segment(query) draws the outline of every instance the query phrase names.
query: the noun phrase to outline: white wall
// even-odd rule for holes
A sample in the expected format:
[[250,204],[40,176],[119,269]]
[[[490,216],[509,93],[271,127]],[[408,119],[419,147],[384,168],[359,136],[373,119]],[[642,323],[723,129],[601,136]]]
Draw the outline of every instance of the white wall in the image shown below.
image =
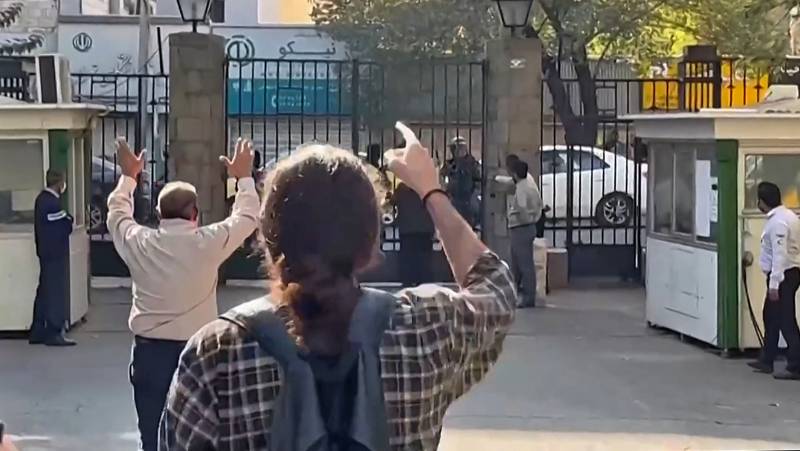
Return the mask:
[[647,286],[646,315],[647,321],[655,325],[679,332],[715,346],[718,339],[717,252],[666,241],[650,236],[647,241]]
[[[136,73],[138,66],[138,23],[92,23],[63,23],[59,26],[57,38],[57,51],[69,59],[71,71],[75,73]],[[311,27],[238,27],[214,26],[213,32],[229,39],[228,51],[231,56],[275,59],[279,58],[294,59],[339,60],[348,58],[346,48],[343,44],[335,42],[328,36]],[[161,25],[162,38],[161,47],[165,73],[169,73],[169,37],[171,33],[187,31],[187,25]],[[156,26],[151,30],[149,73],[160,73]],[[256,72],[255,77],[261,78],[262,74]],[[244,72],[250,76],[250,68]],[[76,42],[78,36],[83,39]],[[300,65],[295,66],[299,71]]]

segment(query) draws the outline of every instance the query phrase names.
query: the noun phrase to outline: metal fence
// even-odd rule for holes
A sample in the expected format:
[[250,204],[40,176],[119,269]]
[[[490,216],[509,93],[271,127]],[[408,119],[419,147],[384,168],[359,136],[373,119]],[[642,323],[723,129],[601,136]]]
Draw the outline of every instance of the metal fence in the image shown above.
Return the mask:
[[169,108],[168,77],[164,75],[108,74],[78,73],[72,75],[74,101],[106,105],[110,111],[99,119],[99,124],[93,135],[91,180],[92,184],[89,212],[89,227],[93,240],[108,241],[105,223],[107,212],[106,201],[121,173],[116,161],[115,141],[118,136],[126,137],[134,149],[148,149],[148,160],[135,195],[135,214],[137,219],[147,224],[156,223],[155,206],[159,191],[169,179],[168,162],[168,120]]
[[30,99],[29,90],[29,85],[28,76],[22,69],[22,59],[15,59],[4,58],[0,60],[0,96],[8,97],[17,100],[26,101]]
[[[600,76],[594,79],[598,116],[597,137],[593,146],[567,146],[565,137],[564,126],[557,113],[547,85],[542,81],[541,186],[544,203],[551,208],[545,224],[545,236],[552,245],[569,248],[571,274],[580,275],[622,275],[626,277],[638,277],[642,250],[647,236],[644,231],[647,201],[647,151],[636,138],[632,122],[624,117],[632,114],[652,112],[698,111],[704,108],[731,108],[751,105],[763,100],[770,82],[769,72],[764,64],[753,64],[729,58],[719,58],[712,61],[683,61],[657,75],[645,79],[617,71],[610,76]],[[568,69],[562,72],[562,80],[573,112],[581,119],[586,119],[580,96],[579,80]]]
[[[253,140],[257,149],[262,149],[261,167],[265,169],[287,156],[300,144],[322,142],[352,150],[365,159],[372,158],[377,166],[382,165],[382,151],[397,144],[400,138],[394,129],[394,121],[400,118],[415,130],[423,144],[430,148],[438,162],[443,165],[452,157],[448,150],[451,140],[461,136],[468,144],[473,157],[478,161],[482,160],[484,108],[483,84],[484,68],[482,63],[424,62],[399,67],[355,60],[341,61],[292,61],[273,59],[232,60],[227,63],[227,108],[229,142],[240,136]],[[396,237],[389,226],[385,239],[387,250],[391,250]]]
[[[452,158],[448,148],[452,138],[463,136],[475,160],[483,161],[486,68],[482,62],[430,61],[392,65],[356,60],[341,61],[265,59],[231,60],[226,63],[227,134],[231,143],[239,135],[253,140],[260,151],[260,170],[266,170],[301,144],[317,141],[351,149],[364,158],[375,157],[375,164],[381,165],[382,150],[397,144],[400,138],[393,129],[394,120],[405,120],[442,165]],[[647,189],[647,153],[635,139],[635,131],[624,115],[657,111],[695,111],[710,107],[737,107],[751,105],[763,99],[770,82],[770,66],[725,58],[680,61],[646,78],[638,77],[629,64],[607,64],[594,67],[599,127],[595,145],[584,147],[566,146],[563,127],[546,84],[542,83],[541,125],[541,187],[545,204],[549,206],[545,236],[553,245],[569,247],[572,274],[595,273],[598,269],[635,275],[645,236],[643,232]],[[169,89],[167,75],[103,74],[72,74],[74,101],[105,104],[110,110],[94,133],[90,225],[94,241],[105,241],[105,201],[119,175],[114,146],[116,136],[127,136],[136,149],[149,148],[149,161],[136,196],[136,215],[144,222],[154,222],[155,201],[162,185],[169,180],[169,145],[168,141]],[[4,59],[0,68],[0,94],[20,100],[30,100],[30,77]],[[584,116],[578,80],[568,64],[562,64],[562,79],[571,108],[580,119]],[[398,250],[393,211],[389,211],[383,241],[384,251]]]
[[[229,143],[240,136],[250,139],[262,153],[259,166],[262,171],[267,170],[302,144],[321,142],[349,149],[378,168],[383,166],[383,151],[399,144],[401,138],[394,128],[395,121],[401,120],[411,127],[443,168],[453,159],[450,143],[458,136],[466,142],[475,164],[479,169],[483,151],[485,66],[480,62],[428,61],[393,65],[359,60],[326,61],[320,60],[232,59],[227,62],[227,90],[226,101]],[[395,223],[397,210],[389,203],[384,207],[382,247],[387,257],[382,273],[373,275],[374,279],[384,282],[397,281],[399,236]],[[228,273],[235,277],[257,277],[260,262],[241,258],[237,267],[236,255]],[[472,180],[476,188],[472,210],[464,213],[479,229],[481,180]],[[434,252],[434,280],[449,279],[446,263],[440,252]],[[396,183],[388,173],[386,182],[390,195]],[[441,250],[439,243],[433,242],[434,250]]]

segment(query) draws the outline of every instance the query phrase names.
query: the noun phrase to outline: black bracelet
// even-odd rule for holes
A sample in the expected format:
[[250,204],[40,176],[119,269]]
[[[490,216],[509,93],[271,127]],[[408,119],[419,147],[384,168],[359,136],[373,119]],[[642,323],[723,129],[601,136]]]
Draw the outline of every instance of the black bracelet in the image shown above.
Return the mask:
[[437,194],[441,194],[449,198],[449,196],[446,191],[437,188],[430,191],[423,196],[422,199],[423,206],[427,208],[427,205],[428,201],[432,195]]

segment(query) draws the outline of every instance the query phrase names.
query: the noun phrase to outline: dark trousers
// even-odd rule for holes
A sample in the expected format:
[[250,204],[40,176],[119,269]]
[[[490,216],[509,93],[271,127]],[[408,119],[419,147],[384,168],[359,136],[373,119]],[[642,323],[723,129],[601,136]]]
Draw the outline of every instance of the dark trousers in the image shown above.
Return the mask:
[[140,435],[140,446],[143,451],[157,451],[158,429],[161,415],[164,408],[170,384],[177,367],[180,355],[186,342],[178,341],[152,339],[136,336],[132,348],[132,355],[129,370],[129,377],[132,385]]
[[779,339],[782,334],[788,346],[788,353],[787,357],[788,363],[787,370],[800,372],[800,332],[796,318],[796,306],[795,297],[800,285],[800,269],[793,268],[786,271],[784,280],[779,287],[779,300],[775,301],[765,300],[763,312],[763,320],[765,327],[764,346],[762,352],[761,359],[764,363],[772,364],[777,356]]
[[64,330],[66,321],[66,309],[68,297],[68,262],[66,256],[59,258],[40,259],[40,275],[34,304],[33,319],[30,332],[40,338],[47,338],[59,334]]
[[433,242],[431,234],[425,233],[415,233],[405,234],[401,233],[399,237],[400,242],[399,259],[401,281],[405,287],[416,286],[431,281],[432,275]]

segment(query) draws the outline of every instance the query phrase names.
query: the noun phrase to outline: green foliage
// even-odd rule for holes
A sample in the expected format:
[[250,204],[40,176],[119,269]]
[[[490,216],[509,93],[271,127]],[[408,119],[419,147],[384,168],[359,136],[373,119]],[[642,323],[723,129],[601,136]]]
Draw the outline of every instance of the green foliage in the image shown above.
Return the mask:
[[[722,53],[741,55],[752,58],[776,58],[785,54],[788,44],[788,9],[795,4],[792,0],[536,0],[532,27],[552,56],[558,55],[580,62],[588,58],[626,58],[645,66],[663,58],[679,56],[682,48],[693,43],[709,43],[717,45]],[[493,0],[314,0],[312,16],[317,23],[326,27],[333,36],[348,43],[354,55],[390,59],[407,57],[420,58],[457,56],[470,58],[481,55],[486,40],[498,35],[500,31]]]
[[318,25],[323,25],[334,38],[347,42],[352,54],[390,60],[408,57],[416,58],[473,57],[482,54],[485,41],[499,31],[494,14],[494,4],[486,0],[318,0],[313,2],[312,17]]
[[11,27],[21,15],[23,4],[19,2],[15,2],[0,9],[0,29],[7,28]]
[[691,0],[689,10],[695,25],[687,28],[700,42],[715,44],[722,54],[740,55],[746,58],[782,58],[788,50],[788,34],[789,24],[788,13],[791,7],[797,5],[796,1],[778,0]]

